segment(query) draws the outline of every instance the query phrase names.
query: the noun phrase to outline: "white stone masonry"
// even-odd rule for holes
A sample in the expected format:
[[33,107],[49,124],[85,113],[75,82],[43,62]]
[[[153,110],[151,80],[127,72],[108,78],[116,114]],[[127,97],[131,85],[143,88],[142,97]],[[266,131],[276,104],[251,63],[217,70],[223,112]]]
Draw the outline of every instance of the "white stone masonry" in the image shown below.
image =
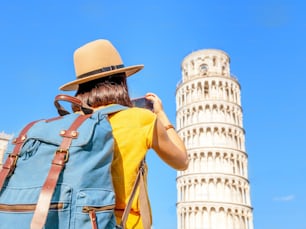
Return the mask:
[[182,79],[177,86],[176,95],[177,116],[176,121],[178,133],[185,142],[190,160],[189,168],[185,171],[177,173],[177,182],[178,198],[177,203],[178,229],[253,229],[253,217],[250,196],[250,187],[248,177],[248,157],[245,147],[245,132],[243,128],[242,111],[240,97],[240,86],[237,80],[230,73],[229,56],[222,50],[208,49],[193,52],[182,60]]
[[2,163],[4,151],[5,151],[9,140],[12,138],[12,135],[7,134],[3,132],[1,132],[0,135],[0,166],[2,166]]

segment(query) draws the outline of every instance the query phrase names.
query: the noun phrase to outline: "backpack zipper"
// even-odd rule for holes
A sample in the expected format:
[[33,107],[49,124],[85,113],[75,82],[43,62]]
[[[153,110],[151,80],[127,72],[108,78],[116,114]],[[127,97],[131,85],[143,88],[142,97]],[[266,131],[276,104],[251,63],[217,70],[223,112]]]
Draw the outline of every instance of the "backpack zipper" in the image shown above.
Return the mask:
[[[35,211],[36,205],[37,204],[20,204],[12,205],[4,204],[0,204],[0,211],[13,212],[28,212]],[[63,203],[51,203],[49,209],[50,210],[58,210],[63,209],[64,205]]]
[[109,205],[107,206],[98,207],[88,206],[84,206],[82,210],[83,213],[88,213],[92,211],[97,212],[101,211],[114,210],[115,206],[116,205]]

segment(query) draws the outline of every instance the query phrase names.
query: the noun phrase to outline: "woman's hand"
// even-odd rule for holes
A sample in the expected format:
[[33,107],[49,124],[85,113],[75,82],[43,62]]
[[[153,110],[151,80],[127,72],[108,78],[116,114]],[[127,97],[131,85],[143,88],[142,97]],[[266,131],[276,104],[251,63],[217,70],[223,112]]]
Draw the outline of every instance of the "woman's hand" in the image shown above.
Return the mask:
[[159,112],[163,111],[163,107],[161,99],[155,94],[150,92],[145,95],[146,100],[147,99],[150,100],[153,104],[153,112],[156,114],[161,113]]
[[171,124],[165,112],[164,111],[161,99],[155,94],[150,92],[145,95],[146,100],[147,99],[150,100],[153,104],[153,111],[157,116],[160,121],[161,121],[164,126],[170,125]]

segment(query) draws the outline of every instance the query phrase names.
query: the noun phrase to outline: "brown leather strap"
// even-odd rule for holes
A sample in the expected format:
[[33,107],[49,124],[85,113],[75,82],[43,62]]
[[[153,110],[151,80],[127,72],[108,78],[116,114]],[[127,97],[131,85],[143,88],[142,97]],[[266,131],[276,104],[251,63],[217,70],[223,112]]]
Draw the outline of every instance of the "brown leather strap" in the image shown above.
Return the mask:
[[42,229],[44,225],[47,218],[48,212],[53,194],[60,174],[64,167],[68,159],[68,151],[73,139],[77,138],[77,134],[76,130],[85,120],[92,115],[79,115],[67,131],[61,131],[61,135],[63,138],[62,142],[59,148],[56,152],[53,160],[47,177],[41,191],[31,224],[31,229]]
[[96,216],[96,212],[94,210],[90,210],[89,212],[89,216],[91,221],[92,229],[98,229]]
[[135,196],[136,192],[138,186],[140,181],[141,172],[139,169],[133,188],[130,197],[127,204],[125,208],[122,216],[120,225],[122,229],[125,229],[126,227],[126,222],[128,218],[129,213],[131,209],[131,206]]
[[36,120],[26,125],[22,130],[17,138],[13,140],[13,144],[15,144],[15,146],[12,153],[9,154],[5,162],[2,167],[2,169],[0,172],[0,192],[2,188],[4,184],[4,183],[7,178],[8,177],[13,174],[19,155],[21,148],[27,138],[26,134],[32,126],[40,120]]
[[122,216],[120,225],[122,229],[126,229],[126,222],[128,218],[129,212],[130,214],[132,204],[137,190],[138,185],[139,187],[139,192],[140,210],[140,214],[142,219],[143,227],[145,229],[149,229],[151,228],[151,224],[150,207],[145,185],[144,182],[145,170],[144,165],[145,167],[145,161],[144,159],[141,163],[132,191],[126,207],[125,208]]
[[152,221],[150,211],[150,204],[148,199],[148,195],[144,180],[144,175],[141,175],[140,178],[140,182],[139,187],[140,185],[139,191],[139,195],[140,209],[143,226],[144,229],[150,229],[151,227]]
[[73,104],[77,106],[82,110],[84,114],[91,114],[93,111],[90,107],[85,104],[82,103],[82,101],[75,97],[68,95],[64,94],[60,94],[55,97],[54,104],[57,109],[58,112],[60,116],[63,116],[69,114],[70,112],[66,110],[63,106],[60,105],[59,101],[65,101]]

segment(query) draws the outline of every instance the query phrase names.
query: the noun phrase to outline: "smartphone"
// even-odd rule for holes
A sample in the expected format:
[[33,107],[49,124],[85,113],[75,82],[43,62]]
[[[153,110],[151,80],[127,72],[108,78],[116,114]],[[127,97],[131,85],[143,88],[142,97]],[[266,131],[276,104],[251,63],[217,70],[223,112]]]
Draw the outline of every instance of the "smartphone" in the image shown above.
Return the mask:
[[149,100],[144,97],[142,97],[138,98],[132,99],[133,106],[136,107],[148,109],[152,111],[153,111],[153,103]]

